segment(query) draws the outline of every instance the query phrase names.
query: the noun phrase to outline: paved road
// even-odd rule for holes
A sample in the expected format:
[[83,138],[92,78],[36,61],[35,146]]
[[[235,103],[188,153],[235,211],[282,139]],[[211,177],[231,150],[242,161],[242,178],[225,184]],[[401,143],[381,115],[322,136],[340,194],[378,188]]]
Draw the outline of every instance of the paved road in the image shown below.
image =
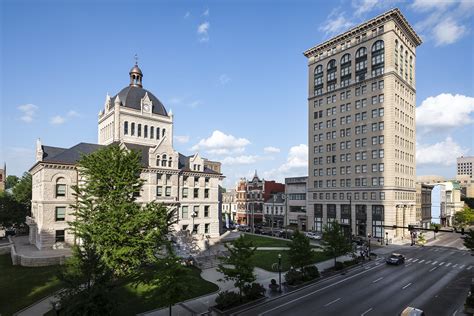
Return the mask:
[[358,268],[343,276],[337,276],[281,298],[256,307],[239,315],[356,315],[397,315],[407,306],[413,306],[426,310],[427,315],[454,315],[458,313],[467,294],[469,282],[474,275],[474,258],[462,245],[462,241],[457,234],[445,234],[429,246],[421,247],[403,247],[398,251],[406,256],[407,260],[405,264],[400,266],[387,266],[382,259],[372,263],[363,268]]

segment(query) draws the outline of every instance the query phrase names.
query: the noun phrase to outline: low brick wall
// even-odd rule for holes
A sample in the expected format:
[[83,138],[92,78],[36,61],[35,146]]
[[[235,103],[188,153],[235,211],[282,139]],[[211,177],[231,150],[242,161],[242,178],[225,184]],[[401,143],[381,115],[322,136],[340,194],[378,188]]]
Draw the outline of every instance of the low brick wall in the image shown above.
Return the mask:
[[11,256],[13,265],[18,265],[28,267],[38,267],[42,266],[61,265],[65,263],[66,257],[64,255],[48,257],[30,257],[23,255],[17,253],[14,245],[12,245],[10,249],[11,249]]
[[13,247],[9,244],[5,245],[0,246],[0,255],[2,255],[6,254],[11,253],[11,247]]

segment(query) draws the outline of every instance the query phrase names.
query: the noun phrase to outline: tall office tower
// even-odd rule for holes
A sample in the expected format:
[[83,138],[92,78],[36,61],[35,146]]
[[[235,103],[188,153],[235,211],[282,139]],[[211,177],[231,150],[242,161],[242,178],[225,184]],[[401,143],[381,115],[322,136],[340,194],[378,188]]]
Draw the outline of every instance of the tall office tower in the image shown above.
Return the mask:
[[415,117],[415,55],[415,48],[421,44],[421,40],[398,9],[393,9],[303,52],[308,59],[309,162],[308,195],[308,224],[318,231],[325,225],[337,221],[343,225],[346,234],[392,240],[408,238],[410,234],[407,229],[391,227],[396,225],[401,227],[416,223],[415,190],[415,139],[416,134]]

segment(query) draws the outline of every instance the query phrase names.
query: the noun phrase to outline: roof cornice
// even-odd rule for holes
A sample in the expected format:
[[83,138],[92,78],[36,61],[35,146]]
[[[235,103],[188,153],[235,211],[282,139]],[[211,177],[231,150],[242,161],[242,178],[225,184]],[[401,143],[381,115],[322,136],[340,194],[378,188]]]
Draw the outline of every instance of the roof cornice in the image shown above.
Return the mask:
[[407,36],[408,36],[415,46],[419,46],[422,42],[422,40],[416,33],[398,8],[394,8],[351,29],[326,41],[303,52],[304,55],[309,58],[310,57],[329,48],[333,47],[340,42],[345,41],[350,38],[360,33],[366,32],[367,30],[390,20],[395,20]]

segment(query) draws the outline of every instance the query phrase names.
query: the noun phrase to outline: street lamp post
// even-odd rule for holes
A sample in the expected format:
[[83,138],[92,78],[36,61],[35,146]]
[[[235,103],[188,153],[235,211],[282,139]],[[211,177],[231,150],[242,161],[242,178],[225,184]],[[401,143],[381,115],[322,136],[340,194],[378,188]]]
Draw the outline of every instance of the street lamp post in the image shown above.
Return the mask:
[[274,220],[274,215],[275,205],[276,195],[273,195],[273,202],[271,216],[271,236],[274,236],[273,232]]
[[285,238],[287,238],[287,229],[286,231],[287,223],[287,196],[286,194],[282,194],[281,196],[285,201],[285,206],[284,221],[283,225],[285,230]]
[[371,252],[371,235],[370,233],[367,235],[368,239],[368,252],[369,260],[371,260],[370,254]]
[[386,246],[388,246],[388,232],[385,232],[386,238]]
[[281,254],[278,254],[278,263],[279,279],[279,290],[280,294],[282,292],[281,287]]
[[194,233],[194,227],[195,229],[194,222],[195,218],[197,215],[195,211],[193,209],[192,215],[191,213],[192,221],[192,233]]

